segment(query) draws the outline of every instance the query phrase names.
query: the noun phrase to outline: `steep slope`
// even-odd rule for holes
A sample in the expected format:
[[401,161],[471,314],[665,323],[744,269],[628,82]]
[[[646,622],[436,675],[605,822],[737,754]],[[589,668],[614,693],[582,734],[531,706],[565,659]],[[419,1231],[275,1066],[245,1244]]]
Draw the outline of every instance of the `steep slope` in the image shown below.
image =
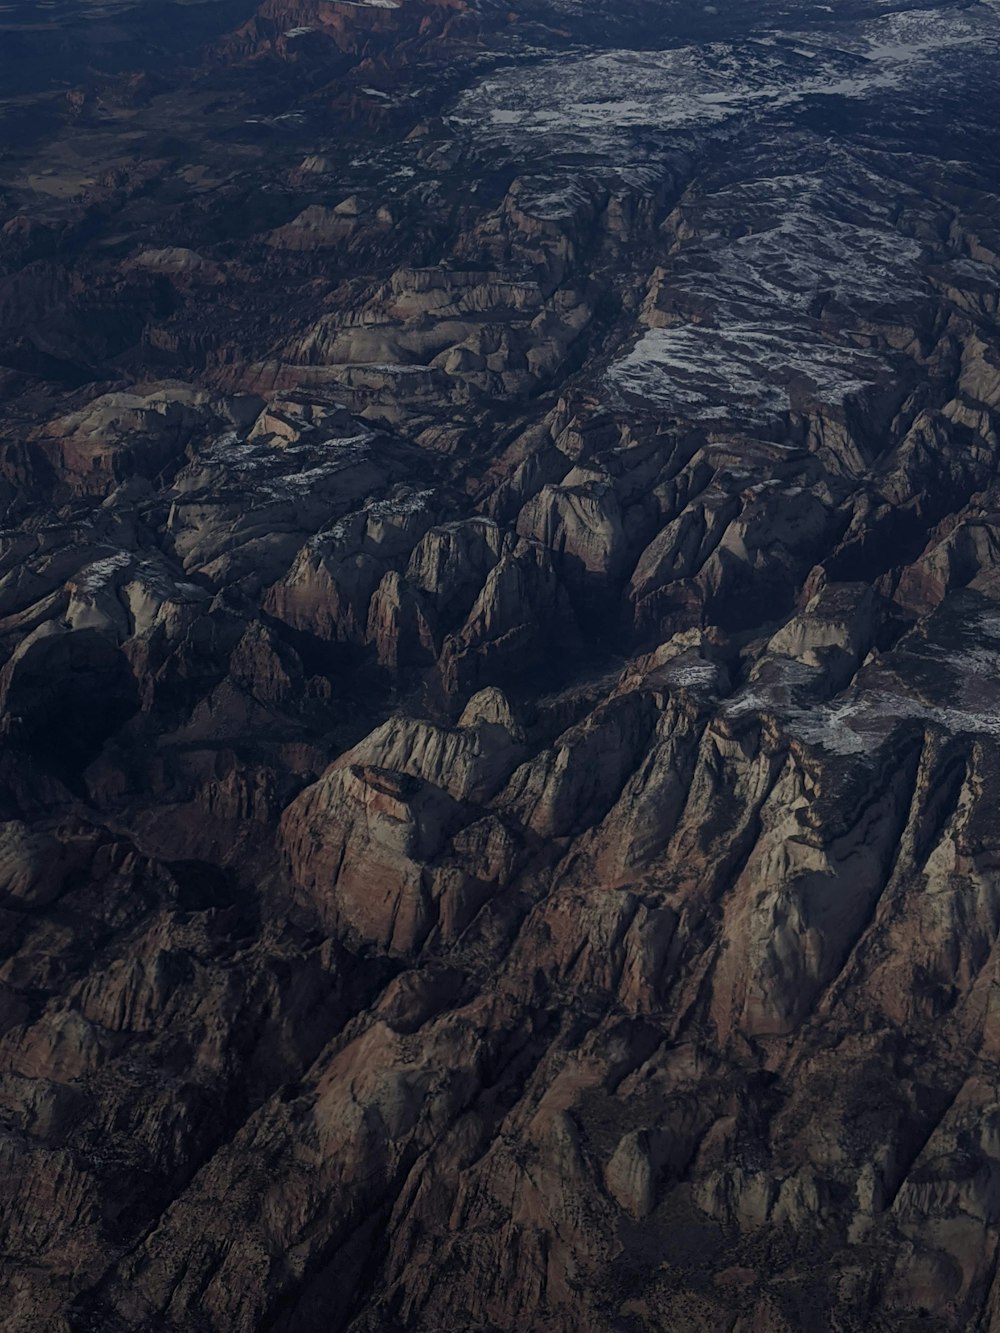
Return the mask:
[[1000,838],[991,787],[1000,765],[1000,199],[1000,107],[983,95],[1000,73],[1000,10],[989,3],[723,6],[423,3],[270,0],[180,12],[170,41],[119,15],[156,52],[77,74],[79,88],[14,87],[0,111],[9,127],[38,116],[0,164],[0,383],[3,387],[0,560],[0,1015],[5,1327],[20,1330],[638,1330],[989,1329],[997,1322]]

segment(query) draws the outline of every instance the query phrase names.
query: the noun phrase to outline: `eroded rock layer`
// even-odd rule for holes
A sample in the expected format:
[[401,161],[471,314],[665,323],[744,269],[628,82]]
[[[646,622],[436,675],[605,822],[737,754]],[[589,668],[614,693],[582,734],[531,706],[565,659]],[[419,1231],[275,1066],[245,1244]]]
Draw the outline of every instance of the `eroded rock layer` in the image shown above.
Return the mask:
[[0,18],[5,154],[0,163],[0,929],[1,1322],[18,1331],[317,1332],[985,1330],[1000,1326],[1000,536],[1000,101],[1000,11],[995,0],[718,3],[455,0],[206,0],[178,8],[53,5],[44,25],[12,4]]

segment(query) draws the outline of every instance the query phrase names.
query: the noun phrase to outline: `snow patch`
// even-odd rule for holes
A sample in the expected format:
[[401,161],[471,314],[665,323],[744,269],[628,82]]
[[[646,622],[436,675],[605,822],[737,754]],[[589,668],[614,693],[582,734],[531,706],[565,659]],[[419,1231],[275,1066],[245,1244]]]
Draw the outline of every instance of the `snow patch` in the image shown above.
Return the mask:
[[702,420],[744,415],[768,416],[791,409],[793,385],[807,396],[828,404],[841,404],[849,397],[862,391],[877,379],[882,365],[876,358],[829,342],[817,335],[811,341],[780,332],[772,325],[735,322],[720,328],[693,325],[647,331],[629,353],[610,365],[606,379],[615,394],[673,410],[678,415]]

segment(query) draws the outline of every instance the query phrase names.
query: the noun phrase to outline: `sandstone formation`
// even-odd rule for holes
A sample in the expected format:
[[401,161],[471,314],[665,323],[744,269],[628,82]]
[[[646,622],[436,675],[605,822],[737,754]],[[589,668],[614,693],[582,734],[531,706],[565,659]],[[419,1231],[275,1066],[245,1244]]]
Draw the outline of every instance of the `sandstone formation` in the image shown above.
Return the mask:
[[589,1333],[985,1330],[1000,1326],[1000,816],[1000,330],[999,123],[1000,21],[996,1],[772,0],[741,7],[635,0],[600,9],[566,0],[221,0],[169,9],[109,3],[89,28],[60,0],[43,23],[0,15],[6,153],[0,169],[0,981],[0,1323],[14,1333],[273,1333],[507,1330]]

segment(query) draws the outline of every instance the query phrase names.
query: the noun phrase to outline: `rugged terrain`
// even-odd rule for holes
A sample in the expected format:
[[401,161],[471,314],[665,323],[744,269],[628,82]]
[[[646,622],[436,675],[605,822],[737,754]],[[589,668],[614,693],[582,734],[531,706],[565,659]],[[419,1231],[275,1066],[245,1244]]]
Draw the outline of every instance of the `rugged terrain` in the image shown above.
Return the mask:
[[936,0],[578,3],[574,0],[212,0],[178,5],[55,2],[0,8],[0,733],[0,1216],[3,1329],[20,1332],[610,1331],[987,1330],[1000,1327],[1000,102],[1000,5]]

